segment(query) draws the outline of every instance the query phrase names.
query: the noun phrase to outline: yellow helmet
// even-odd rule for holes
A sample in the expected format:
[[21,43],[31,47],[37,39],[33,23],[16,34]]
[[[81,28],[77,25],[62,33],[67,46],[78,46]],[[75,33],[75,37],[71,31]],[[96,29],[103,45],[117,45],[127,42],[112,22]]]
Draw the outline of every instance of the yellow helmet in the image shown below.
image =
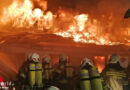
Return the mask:
[[59,57],[59,62],[62,62],[67,61],[68,57],[67,55],[63,54],[62,53]]
[[114,64],[118,62],[119,62],[120,58],[117,54],[113,54],[110,58],[110,62],[108,63],[113,63]]
[[51,57],[47,55],[46,54],[43,58],[43,62],[48,63],[50,63],[51,59]]
[[33,53],[30,57],[31,60],[35,62],[39,62],[40,61],[40,57],[37,53]]
[[84,67],[87,63],[92,66],[94,66],[90,59],[88,58],[84,58],[82,62],[81,63],[81,67]]
[[57,87],[55,86],[51,86],[47,89],[45,90],[61,90]]

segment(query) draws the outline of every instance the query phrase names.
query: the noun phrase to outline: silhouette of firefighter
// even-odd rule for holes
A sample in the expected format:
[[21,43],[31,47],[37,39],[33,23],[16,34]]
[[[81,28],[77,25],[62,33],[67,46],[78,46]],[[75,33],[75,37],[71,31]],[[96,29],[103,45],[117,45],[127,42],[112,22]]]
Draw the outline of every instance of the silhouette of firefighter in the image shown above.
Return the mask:
[[85,58],[82,63],[81,65],[80,76],[80,90],[103,90],[102,83],[102,81],[100,73],[99,74],[98,70],[93,64],[90,59],[86,58]]
[[25,89],[29,88],[32,89],[37,88],[41,88],[42,86],[42,64],[39,63],[40,59],[39,55],[36,53],[34,53],[30,56],[29,56],[27,60],[20,69],[19,71],[18,78],[20,82],[21,87],[22,85],[21,89],[25,90]]
[[61,86],[60,85],[61,89],[62,90],[73,90],[73,82],[72,84],[73,78],[73,68],[70,64],[68,60],[68,56],[64,54],[61,54],[59,57],[59,61],[57,65],[56,64],[56,68],[54,74],[54,80],[58,82]]
[[27,59],[20,69],[18,75],[18,80],[19,90],[130,90],[130,81],[128,81],[130,77],[129,76],[129,72],[125,73],[130,69],[130,65],[124,68],[122,65],[127,62],[125,62],[121,64],[124,60],[121,61],[120,57],[116,54],[113,54],[110,58],[109,62],[106,66],[101,74],[99,73],[98,69],[89,58],[84,58],[80,66],[80,72],[79,70],[77,77],[74,72],[74,67],[71,66],[67,55],[63,54],[59,55],[59,61],[57,64],[53,65],[51,65],[52,60],[50,55],[45,55],[40,62],[40,56],[36,53],[32,53],[34,54],[29,55]]
[[45,88],[49,86],[53,85],[53,75],[54,69],[51,64],[51,57],[49,55],[45,55],[42,59],[42,63],[43,73],[42,72],[44,86]]
[[110,58],[109,62],[106,66],[102,73],[102,75],[104,79],[104,90],[125,90],[125,86],[129,85],[128,84],[126,74],[125,69],[124,69],[121,67],[119,62],[120,58],[117,54],[113,54]]

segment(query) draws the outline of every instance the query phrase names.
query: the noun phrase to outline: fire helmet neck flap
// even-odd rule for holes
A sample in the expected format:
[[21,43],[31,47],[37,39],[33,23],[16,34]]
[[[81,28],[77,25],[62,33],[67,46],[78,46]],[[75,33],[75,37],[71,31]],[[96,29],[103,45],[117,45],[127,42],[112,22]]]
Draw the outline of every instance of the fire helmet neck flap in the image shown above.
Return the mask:
[[30,60],[34,62],[39,62],[40,61],[40,57],[37,53],[33,53],[30,57]]

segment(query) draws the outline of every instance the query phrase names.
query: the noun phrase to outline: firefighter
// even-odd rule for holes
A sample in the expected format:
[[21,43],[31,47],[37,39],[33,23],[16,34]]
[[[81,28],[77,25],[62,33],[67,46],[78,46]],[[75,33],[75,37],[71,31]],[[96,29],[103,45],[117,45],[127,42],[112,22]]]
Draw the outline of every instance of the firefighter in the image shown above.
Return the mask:
[[90,80],[89,71],[93,66],[93,65],[90,61],[90,59],[86,58],[84,58],[81,64],[80,77],[80,90],[91,90],[91,85]]
[[130,90],[130,61],[128,61],[128,66],[126,70],[127,74],[128,81],[128,85],[126,86],[126,90]]
[[64,78],[71,79],[73,76],[73,69],[68,60],[68,56],[64,55],[66,54],[61,54],[59,57],[59,64],[58,62],[56,69],[57,67],[57,72],[61,74],[62,77],[60,78]]
[[[30,58],[31,58],[31,55],[28,55],[27,59],[20,68],[17,76],[18,80],[17,82],[18,82],[19,89],[20,88],[23,90],[25,89],[25,86],[29,84],[28,81],[29,80],[28,75],[29,70],[28,69],[29,64],[32,62]],[[16,84],[17,84],[17,83],[16,82]]]
[[104,69],[102,73],[102,75],[104,79],[104,84],[103,82],[104,86],[104,90],[126,90],[124,89],[123,89],[126,84],[127,86],[127,80],[125,70],[121,67],[119,62],[120,58],[117,54],[113,54],[110,58],[109,62]]
[[81,63],[81,69],[85,69],[89,70],[90,69],[94,66],[90,59],[86,58],[85,57]]
[[45,56],[44,56],[42,60],[43,62],[42,61],[43,73],[43,82],[47,84],[49,84],[52,80],[53,72],[54,70],[50,63],[51,63],[51,57],[47,55]]
[[80,89],[83,90],[103,90],[102,85],[102,80],[97,68],[94,66],[90,59],[86,58],[85,58],[82,63],[81,65],[80,76]]
[[60,85],[61,83],[61,87],[62,89],[60,90],[73,90],[72,80],[73,78],[73,68],[68,61],[68,56],[64,54],[61,54],[59,57],[59,63],[58,63],[54,74],[54,78]]
[[35,86],[40,87],[42,87],[42,64],[39,63],[40,59],[38,54],[36,53],[34,53],[30,55],[27,60],[20,69],[19,72],[18,77],[19,81],[22,81],[22,86],[24,87],[22,87],[24,90],[27,85],[27,88],[34,88]]

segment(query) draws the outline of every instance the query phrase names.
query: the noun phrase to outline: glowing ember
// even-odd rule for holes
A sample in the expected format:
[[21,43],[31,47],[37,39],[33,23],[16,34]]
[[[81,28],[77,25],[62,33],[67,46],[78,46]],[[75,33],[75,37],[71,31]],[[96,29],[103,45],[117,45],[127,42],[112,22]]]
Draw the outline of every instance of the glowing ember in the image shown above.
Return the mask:
[[[110,35],[107,33],[106,32],[110,30],[113,24],[110,22],[104,26],[99,20],[90,18],[91,17],[87,14],[78,14],[74,12],[69,12],[69,10],[67,10],[59,9],[57,14],[53,14],[53,13],[49,11],[45,11],[47,10],[47,1],[45,0],[36,0],[35,2],[30,0],[25,0],[22,2],[17,1],[19,0],[14,0],[11,5],[6,8],[3,9],[3,14],[1,18],[1,22],[4,24],[10,24],[13,26],[11,27],[22,28],[29,28],[27,29],[34,28],[34,26],[36,30],[39,30],[49,32],[49,33],[59,35],[63,37],[67,37],[74,38],[72,39],[76,42],[89,43],[94,43],[100,45],[108,45],[119,44],[119,42],[115,41],[117,42],[112,41]],[[121,28],[122,30],[126,29],[124,30],[128,31],[127,33],[123,32],[122,35],[126,36],[126,37],[130,35],[129,33],[129,28]],[[39,7],[35,7],[35,3],[39,3],[38,4]],[[114,17],[110,16],[112,17],[108,17],[108,19],[112,19]],[[126,40],[126,41],[130,41],[128,37]],[[105,16],[101,17],[104,18]],[[107,27],[108,29],[105,28]]]

